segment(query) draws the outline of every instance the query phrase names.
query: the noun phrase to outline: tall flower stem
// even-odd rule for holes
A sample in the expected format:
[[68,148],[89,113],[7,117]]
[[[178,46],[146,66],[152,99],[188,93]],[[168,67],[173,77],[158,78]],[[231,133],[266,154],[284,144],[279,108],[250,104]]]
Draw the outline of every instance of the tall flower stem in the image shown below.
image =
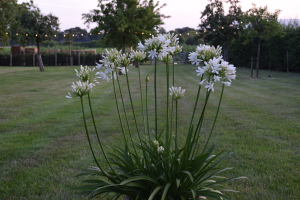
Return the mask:
[[119,119],[120,122],[123,135],[125,141],[127,141],[125,134],[125,133],[121,117],[119,107],[117,98],[116,93],[115,84],[114,75],[112,71],[112,74],[113,86],[114,90],[115,100],[118,113]]
[[140,88],[141,102],[142,109],[143,121],[144,130],[144,134],[146,134],[146,128],[145,124],[144,109],[143,100],[142,87],[141,82],[140,67],[139,63],[140,63],[138,60],[138,68],[139,78]]
[[[137,131],[140,142],[142,145],[142,142],[139,131],[136,118],[133,104],[132,99],[131,93],[130,90],[129,80],[128,76],[128,72],[126,72],[126,77],[128,89],[130,99],[132,110],[135,123],[135,124]],[[125,69],[127,68],[126,66]],[[127,71],[126,69],[125,71]]]
[[169,119],[169,69],[168,58],[168,54],[167,57],[166,69],[167,83],[167,94],[166,92],[167,96],[167,111],[166,115],[168,116],[166,116],[167,122],[166,120],[167,128],[167,135],[166,140],[167,150],[169,153],[170,147],[170,134]]
[[94,159],[97,165],[101,170],[102,172],[102,169],[98,161],[97,160],[92,147],[90,139],[89,132],[87,127],[85,114],[83,102],[83,98],[84,97],[80,96],[82,109],[83,115],[84,124],[87,136],[88,141],[90,148],[91,151]]
[[175,126],[175,146],[176,156],[177,154],[177,144],[178,130],[178,101],[176,101],[176,107],[175,105],[176,109]]
[[210,139],[215,125],[219,111],[220,107],[223,94],[224,88],[224,84],[223,84],[220,98],[219,103],[216,114],[212,128],[209,136],[206,142],[205,146],[203,150],[204,153],[206,149],[209,141]]
[[133,140],[130,127],[129,124],[129,123],[126,110],[123,97],[121,88],[119,80],[119,76],[117,73],[117,80],[119,88],[121,98],[123,107],[123,109],[125,116],[126,121],[129,133],[129,135],[131,139],[132,144],[135,152],[136,152],[135,144],[134,146],[133,144]]
[[157,141],[158,138],[158,133],[157,118],[157,89],[156,91],[157,87],[157,57],[155,57],[154,60],[155,65],[154,70],[154,88],[155,104],[155,137]]
[[[195,104],[194,107],[194,108],[191,120],[189,128],[190,130],[193,123],[195,113],[197,106],[197,105],[199,98],[201,87],[201,86],[199,83],[198,91]],[[200,81],[200,83],[203,79],[203,74]]]
[[149,123],[149,119],[148,115],[149,117],[148,110],[148,81],[146,81],[146,111],[147,125],[148,132],[149,142],[150,140],[150,131]]
[[[88,93],[88,97],[89,105],[91,113],[93,123],[94,127],[97,137],[101,150],[104,156],[106,161],[111,169],[113,170],[113,169],[110,163],[104,150],[99,136],[96,125],[93,112],[90,98],[90,93]],[[87,135],[88,133],[86,125],[86,121],[85,124]],[[83,113],[84,113],[83,104],[82,102],[82,106]],[[88,136],[89,143],[91,146],[90,141],[89,137]],[[103,171],[100,167],[98,167],[102,170],[100,171]],[[81,96],[81,101],[82,101],[82,97]],[[117,174],[114,171],[115,175]],[[84,116],[84,120],[85,122],[85,118]],[[94,154],[93,155],[94,157]]]

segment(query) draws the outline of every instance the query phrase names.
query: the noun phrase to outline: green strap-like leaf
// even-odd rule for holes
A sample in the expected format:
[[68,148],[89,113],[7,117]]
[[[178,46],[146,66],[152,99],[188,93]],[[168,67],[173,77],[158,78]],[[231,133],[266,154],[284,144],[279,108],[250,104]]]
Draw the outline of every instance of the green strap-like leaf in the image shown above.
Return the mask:
[[176,181],[177,189],[180,185],[180,179],[176,179]]
[[196,193],[192,188],[191,190],[193,197],[194,200],[196,197]]
[[193,183],[194,180],[192,174],[188,171],[184,170],[186,171],[180,171],[183,173],[187,174]]
[[157,186],[153,191],[150,196],[148,200],[152,200],[156,194],[162,187],[161,186]]
[[151,178],[147,176],[134,176],[136,177],[132,177],[127,179],[120,183],[120,185],[124,185],[133,181],[142,180],[147,180],[152,182],[156,184],[158,184],[158,182]]
[[168,190],[171,185],[171,183],[167,183],[164,189],[163,194],[161,200],[164,200],[166,196]]

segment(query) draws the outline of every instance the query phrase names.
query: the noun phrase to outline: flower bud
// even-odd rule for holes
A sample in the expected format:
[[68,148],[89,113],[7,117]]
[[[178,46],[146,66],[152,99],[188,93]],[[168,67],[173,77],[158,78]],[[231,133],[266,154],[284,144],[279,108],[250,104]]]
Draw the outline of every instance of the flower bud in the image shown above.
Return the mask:
[[145,82],[149,82],[149,76],[147,74],[145,81]]

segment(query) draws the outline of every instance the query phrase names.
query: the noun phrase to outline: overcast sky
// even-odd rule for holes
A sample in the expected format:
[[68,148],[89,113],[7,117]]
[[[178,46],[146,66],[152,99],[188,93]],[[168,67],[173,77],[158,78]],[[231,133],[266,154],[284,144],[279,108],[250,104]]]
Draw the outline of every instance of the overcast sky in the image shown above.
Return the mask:
[[[60,28],[62,31],[66,29],[72,28],[78,26],[85,29],[89,30],[86,26],[81,18],[83,13],[88,13],[92,9],[97,7],[98,0],[34,0],[34,4],[38,5],[42,13],[47,14],[52,13],[59,18]],[[164,2],[168,5],[162,9],[161,13],[172,16],[171,18],[165,19],[163,27],[168,31],[177,28],[187,27],[196,28],[200,22],[200,14],[205,8],[205,6],[210,2],[206,0],[159,0],[161,6]],[[269,12],[273,12],[277,9],[281,9],[282,11],[279,17],[281,19],[285,18],[288,19],[294,18],[298,18],[297,14],[300,8],[300,0],[286,0],[282,1],[276,0],[241,0],[242,11],[245,11],[251,8],[253,2],[258,6],[264,6],[268,4]],[[31,0],[18,0],[18,3],[24,2],[28,2]],[[91,29],[97,25],[91,25]]]

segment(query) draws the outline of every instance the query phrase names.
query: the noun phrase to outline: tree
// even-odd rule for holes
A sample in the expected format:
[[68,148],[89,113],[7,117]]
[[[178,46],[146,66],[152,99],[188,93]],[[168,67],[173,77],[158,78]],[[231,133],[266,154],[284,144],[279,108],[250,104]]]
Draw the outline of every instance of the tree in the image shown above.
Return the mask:
[[195,29],[193,28],[187,27],[183,27],[185,28],[176,28],[175,31],[176,31],[180,34],[181,34],[191,31],[195,31]]
[[158,31],[160,34],[166,34],[167,33],[165,29],[162,27],[160,27]]
[[13,30],[12,39],[17,42],[24,46],[34,43],[36,42],[38,50],[38,54],[40,54],[40,45],[43,41],[50,40],[52,36],[56,34],[59,26],[57,17],[51,14],[45,15],[41,13],[40,9],[33,4],[33,0],[31,0],[30,3],[22,3],[18,8],[20,13],[16,15],[16,22],[12,29]]
[[227,15],[225,13],[223,4],[223,0],[209,0],[210,2],[206,7],[202,14],[200,18],[202,23],[198,25],[200,33],[201,31],[200,37],[203,37],[206,41],[210,41],[213,45],[224,45],[223,52],[224,50],[224,60],[228,61],[228,42],[234,38],[238,38],[239,26],[239,20],[241,24],[243,22],[238,19],[243,14],[239,5],[238,7],[239,0],[229,0],[225,2],[230,3],[229,11]]
[[285,34],[283,27],[277,20],[279,14],[280,14],[281,10],[277,10],[273,13],[268,12],[268,8],[267,6],[263,7],[258,7],[257,8],[255,4],[253,4],[253,8],[249,9],[246,13],[242,18],[245,23],[243,24],[244,33],[247,37],[245,44],[253,41],[254,37],[254,41],[258,44],[257,47],[257,70],[256,77],[258,77],[259,73],[259,67],[260,49],[261,41],[262,39],[267,40],[277,35],[281,37],[283,37]]
[[91,30],[96,34],[104,30],[103,39],[105,45],[111,45],[116,46],[120,49],[122,48],[124,53],[126,44],[130,46],[136,45],[141,40],[145,39],[154,34],[155,34],[159,26],[163,24],[162,19],[170,17],[164,15],[159,12],[166,4],[159,6],[159,2],[154,4],[153,0],[148,1],[146,0],[142,1],[134,0],[112,0],[104,4],[102,0],[97,0],[99,1],[98,5],[99,9],[95,9],[90,11],[90,13],[84,14],[82,15],[84,20],[86,24],[94,23],[98,23],[97,27]]
[[15,15],[17,7],[17,0],[1,0],[0,3],[0,14],[1,18],[0,23],[0,41],[1,43],[0,50],[2,50],[4,46],[8,44],[8,41],[11,35],[10,29],[15,18]]

